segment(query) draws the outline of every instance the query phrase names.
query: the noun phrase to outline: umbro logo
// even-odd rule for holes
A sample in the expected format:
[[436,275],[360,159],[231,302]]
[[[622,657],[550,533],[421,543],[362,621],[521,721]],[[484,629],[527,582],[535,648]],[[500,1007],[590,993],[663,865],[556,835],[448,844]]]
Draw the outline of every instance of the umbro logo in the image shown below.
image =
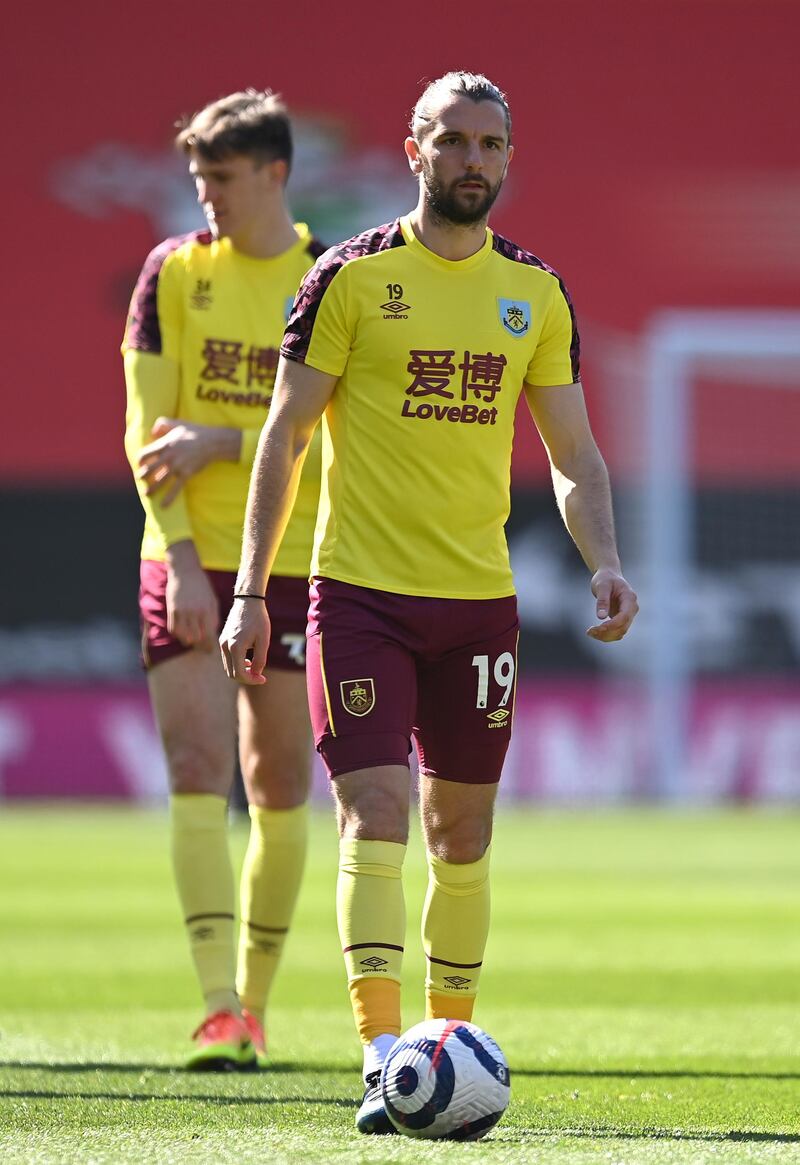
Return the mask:
[[385,286],[389,296],[388,300],[380,305],[384,312],[383,319],[404,319],[408,318],[408,312],[411,310],[409,305],[403,301],[403,285],[390,283]]
[[452,976],[445,976],[443,980],[457,990],[462,989],[471,982],[471,980],[461,976],[456,975]]
[[380,967],[387,965],[387,960],[384,959],[377,956],[371,956],[373,957],[366,958],[360,961],[361,965],[376,970]]
[[506,727],[511,714],[507,709],[498,709],[493,712],[487,714],[488,728],[497,728]]

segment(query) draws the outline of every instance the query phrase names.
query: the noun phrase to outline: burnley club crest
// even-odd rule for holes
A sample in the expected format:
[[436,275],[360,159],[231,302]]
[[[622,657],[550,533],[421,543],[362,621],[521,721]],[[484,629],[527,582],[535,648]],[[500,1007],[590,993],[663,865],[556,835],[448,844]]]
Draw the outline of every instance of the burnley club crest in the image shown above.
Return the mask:
[[505,329],[512,335],[516,337],[524,336],[529,330],[531,323],[531,308],[529,302],[502,298],[498,298],[498,306],[500,319]]
[[342,703],[346,711],[355,716],[364,716],[371,712],[375,704],[375,698],[374,683],[371,677],[340,682],[340,688]]

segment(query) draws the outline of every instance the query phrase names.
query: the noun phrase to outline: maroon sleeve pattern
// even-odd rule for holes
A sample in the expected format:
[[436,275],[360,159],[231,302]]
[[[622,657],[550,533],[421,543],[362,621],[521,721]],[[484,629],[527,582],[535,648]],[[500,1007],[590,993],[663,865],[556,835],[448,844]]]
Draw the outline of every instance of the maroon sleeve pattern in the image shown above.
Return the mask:
[[300,363],[305,363],[317,314],[325,292],[335,276],[348,262],[377,252],[405,245],[399,220],[364,232],[324,252],[305,276],[298,291],[286,328],[281,347],[281,356]]
[[499,235],[493,235],[493,249],[505,258],[511,261],[537,267],[547,272],[555,277],[568,307],[572,324],[572,335],[570,347],[570,356],[573,382],[577,382],[580,378],[580,340],[574,308],[568,291],[563,281],[556,271],[536,256]]
[[213,240],[210,231],[199,231],[166,239],[148,255],[136,284],[131,301],[126,329],[126,343],[129,348],[159,355],[163,349],[157,304],[158,281],[164,262],[170,254],[185,243],[195,241],[205,246]]

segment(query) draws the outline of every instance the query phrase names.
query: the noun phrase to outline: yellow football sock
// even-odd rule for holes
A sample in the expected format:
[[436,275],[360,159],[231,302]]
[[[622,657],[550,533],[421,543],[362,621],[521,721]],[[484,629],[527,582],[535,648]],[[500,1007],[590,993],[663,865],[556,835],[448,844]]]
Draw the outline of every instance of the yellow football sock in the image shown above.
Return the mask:
[[380,1034],[400,1034],[400,981],[406,922],[401,870],[407,846],[398,843],[367,840],[341,839],[337,887],[337,916],[355,1022],[362,1042],[367,1043]]
[[209,1012],[225,1009],[240,1012],[235,989],[234,919],[235,897],[233,873],[229,855],[227,825],[227,803],[225,798],[209,794],[173,794],[170,799],[171,817],[172,855],[176,882],[198,978]]
[[478,982],[489,928],[490,910],[489,866],[490,856],[488,848],[482,858],[473,863],[453,864],[428,854],[429,880],[422,920],[422,938],[427,961],[426,992],[426,1018],[471,1019],[478,988]]
[[249,812],[251,823],[249,842],[244,861],[241,880],[241,918],[236,983],[239,996],[244,1007],[261,1020],[294,911],[301,882],[306,855],[308,826],[307,804],[288,809],[272,810],[250,805]]
[[401,1031],[400,1009],[401,1011],[400,983],[392,979],[379,979],[359,978],[349,982],[348,987],[355,1025],[362,1043],[366,1044],[382,1035],[400,1036]]

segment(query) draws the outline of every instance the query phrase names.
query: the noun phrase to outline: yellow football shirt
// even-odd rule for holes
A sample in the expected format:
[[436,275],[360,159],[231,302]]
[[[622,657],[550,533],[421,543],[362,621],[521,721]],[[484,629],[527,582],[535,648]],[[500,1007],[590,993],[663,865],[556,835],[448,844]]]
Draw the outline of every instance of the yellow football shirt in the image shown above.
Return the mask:
[[570,385],[579,379],[579,338],[569,297],[558,275],[534,256],[488,230],[483,248],[467,260],[451,262],[424,248],[406,217],[328,250],[304,279],[283,341],[282,354],[339,378],[323,422],[323,478],[311,573],[401,594],[474,599],[508,596],[514,589],[504,529],[510,506],[510,466],[515,410],[523,383],[544,386]]
[[[215,460],[187,481],[176,503],[164,510],[157,496],[142,499],[146,514],[141,557],[162,561],[168,545],[183,538],[193,538],[204,568],[236,571],[239,564],[244,513],[254,452],[270,403],[285,323],[301,279],[322,250],[305,225],[297,223],[298,241],[275,258],[257,259],[237,253],[228,239],[215,240],[208,230],[166,240],[147,259],[134,292],[123,344],[129,393],[127,451],[135,467],[139,448],[150,440],[148,426],[139,422],[154,411],[145,398],[148,392],[158,393],[158,375],[153,376],[152,356],[159,359],[155,370],[176,396],[171,414],[192,423],[241,429],[243,449],[238,463]],[[321,438],[317,432],[307,456],[293,513],[276,559],[275,574],[307,577],[319,496]],[[138,354],[149,354],[151,362],[136,359]]]

